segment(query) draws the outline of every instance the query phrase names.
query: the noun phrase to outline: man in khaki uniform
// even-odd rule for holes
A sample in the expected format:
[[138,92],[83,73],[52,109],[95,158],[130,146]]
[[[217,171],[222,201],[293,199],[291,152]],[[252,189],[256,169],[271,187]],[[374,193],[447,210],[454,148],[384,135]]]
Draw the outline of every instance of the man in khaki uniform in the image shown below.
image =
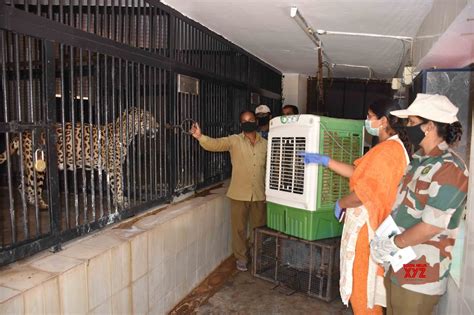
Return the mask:
[[[243,133],[215,139],[202,134],[199,126],[196,122],[191,129],[192,135],[198,140],[200,144],[206,151],[219,152],[229,151],[232,165],[232,173],[230,185],[227,194],[231,201],[232,243],[233,253],[236,259],[236,268],[241,271],[246,271],[247,267],[249,247],[247,233],[247,224],[250,217],[250,227],[253,235],[254,228],[265,225],[266,221],[265,188],[265,167],[266,161],[267,141],[260,136],[257,132],[257,121],[254,112],[250,111],[243,111],[240,115],[240,125]],[[254,238],[251,236],[251,244]]]

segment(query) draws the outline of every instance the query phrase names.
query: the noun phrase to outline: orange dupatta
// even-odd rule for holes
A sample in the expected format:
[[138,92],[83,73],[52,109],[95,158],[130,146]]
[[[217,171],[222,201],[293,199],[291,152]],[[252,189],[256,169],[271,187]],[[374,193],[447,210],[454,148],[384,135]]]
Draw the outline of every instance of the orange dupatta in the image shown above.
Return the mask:
[[368,210],[371,228],[375,231],[392,210],[392,206],[395,200],[398,186],[401,180],[407,165],[406,157],[404,149],[398,141],[386,140],[370,150],[362,157],[354,161],[355,169],[353,174],[350,179],[350,189],[355,192],[359,199]]
[[[395,140],[386,140],[373,148],[362,157],[354,162],[355,168],[354,172],[350,179],[350,189],[355,192],[367,210],[370,227],[374,231],[390,213],[395,200],[398,185],[403,175],[408,162],[404,149],[399,141]],[[353,310],[355,315],[382,315],[382,308],[378,305],[374,305],[374,308],[368,308],[368,298],[367,277],[369,270],[369,265],[368,261],[370,254],[368,234],[368,229],[365,225],[359,232],[355,251],[356,255],[353,264],[353,283],[352,294],[350,298]],[[376,272],[378,277],[383,277],[383,270],[379,265]]]

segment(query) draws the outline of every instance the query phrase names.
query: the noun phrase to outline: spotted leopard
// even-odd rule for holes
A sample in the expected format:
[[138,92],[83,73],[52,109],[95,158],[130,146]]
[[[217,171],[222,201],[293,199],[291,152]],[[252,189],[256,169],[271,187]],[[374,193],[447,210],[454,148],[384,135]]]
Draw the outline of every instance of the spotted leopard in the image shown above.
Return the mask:
[[[153,137],[158,125],[151,113],[147,111],[133,107],[114,122],[101,126],[85,123],[82,128],[81,123],[65,123],[64,129],[60,123],[55,126],[57,141],[56,145],[58,166],[59,170],[71,170],[84,168],[89,171],[94,169],[106,171],[107,176],[107,183],[111,190],[115,203],[119,206],[127,206],[123,191],[123,181],[122,166],[127,155],[128,147],[136,135],[144,135],[149,131]],[[23,163],[24,169],[24,187],[28,204],[34,205],[37,198],[39,209],[47,209],[48,205],[44,200],[42,195],[46,171],[39,171],[34,168],[35,157],[31,131],[22,132]],[[10,139],[9,147],[11,155],[19,152],[20,144],[19,135]],[[8,159],[7,151],[0,154],[0,165]],[[45,146],[45,137],[44,133],[40,135],[39,146]],[[36,176],[36,195],[35,192],[35,174]],[[82,138],[82,130],[84,130],[84,135]],[[83,146],[85,152],[82,154]]]

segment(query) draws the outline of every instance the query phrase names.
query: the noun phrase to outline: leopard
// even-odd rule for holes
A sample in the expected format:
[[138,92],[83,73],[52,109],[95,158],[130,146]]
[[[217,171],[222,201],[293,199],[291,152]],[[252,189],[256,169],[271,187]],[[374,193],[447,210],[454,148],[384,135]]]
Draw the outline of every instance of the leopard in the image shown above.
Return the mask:
[[[159,125],[152,114],[148,111],[132,106],[113,122],[108,124],[100,125],[85,123],[75,123],[67,122],[63,124],[57,123],[53,125],[56,137],[57,166],[59,170],[67,170],[71,171],[83,168],[88,171],[98,170],[100,174],[103,170],[106,174],[107,184],[111,191],[115,205],[123,208],[129,205],[124,195],[123,188],[124,183],[122,166],[126,159],[129,146],[137,135],[149,135],[154,138],[158,130]],[[9,156],[6,150],[0,154],[0,164],[5,163],[9,157],[15,154],[19,155],[20,143],[22,147],[23,164],[24,170],[22,183],[18,189],[24,190],[28,204],[33,205],[37,203],[39,208],[43,210],[49,208],[48,204],[43,198],[43,192],[46,175],[46,169],[41,171],[34,167],[38,155],[33,147],[33,137],[31,131],[23,131],[21,135],[12,136],[9,142]],[[46,147],[46,134],[41,132],[37,146]]]

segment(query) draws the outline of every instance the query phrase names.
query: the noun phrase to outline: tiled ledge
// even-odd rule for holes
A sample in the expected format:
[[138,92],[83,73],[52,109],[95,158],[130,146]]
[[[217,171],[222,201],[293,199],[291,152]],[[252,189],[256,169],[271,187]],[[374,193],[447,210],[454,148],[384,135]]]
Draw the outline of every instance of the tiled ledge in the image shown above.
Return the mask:
[[168,207],[153,215],[143,214],[141,219],[132,218],[133,224],[122,223],[87,237],[65,245],[63,251],[54,254],[46,251],[26,260],[12,264],[0,270],[0,314],[163,314],[169,311],[216,267],[231,254],[230,237],[230,204],[225,195],[225,187],[211,191],[206,197],[196,197]]

